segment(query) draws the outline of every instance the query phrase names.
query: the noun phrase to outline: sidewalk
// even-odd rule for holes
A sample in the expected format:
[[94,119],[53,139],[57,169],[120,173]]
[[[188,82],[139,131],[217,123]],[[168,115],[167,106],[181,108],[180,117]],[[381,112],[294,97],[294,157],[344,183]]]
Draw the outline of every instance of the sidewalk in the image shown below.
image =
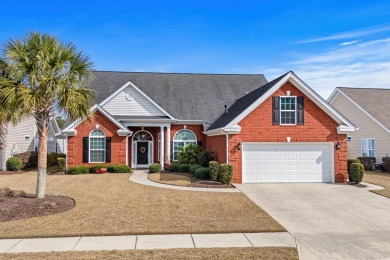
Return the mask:
[[159,183],[151,181],[147,178],[148,172],[148,170],[134,170],[129,179],[131,181],[140,184],[149,186],[179,190],[193,191],[212,192],[240,192],[238,189],[234,188],[207,188],[187,187],[177,186]]
[[189,234],[167,235],[141,235],[119,236],[81,237],[47,238],[21,239],[4,239],[0,240],[0,253],[42,252],[79,251],[108,250],[123,250],[146,249],[161,249],[184,248],[213,248],[217,247],[221,248],[242,247],[296,247],[296,242],[294,237],[288,232],[278,232],[274,233],[239,233],[217,234]]

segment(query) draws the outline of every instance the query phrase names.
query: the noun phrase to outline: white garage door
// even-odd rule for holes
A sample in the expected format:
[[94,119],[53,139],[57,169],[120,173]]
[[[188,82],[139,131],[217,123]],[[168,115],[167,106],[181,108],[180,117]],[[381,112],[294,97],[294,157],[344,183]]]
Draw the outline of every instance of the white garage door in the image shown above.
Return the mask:
[[281,182],[332,182],[331,176],[333,165],[333,143],[243,143],[243,183]]

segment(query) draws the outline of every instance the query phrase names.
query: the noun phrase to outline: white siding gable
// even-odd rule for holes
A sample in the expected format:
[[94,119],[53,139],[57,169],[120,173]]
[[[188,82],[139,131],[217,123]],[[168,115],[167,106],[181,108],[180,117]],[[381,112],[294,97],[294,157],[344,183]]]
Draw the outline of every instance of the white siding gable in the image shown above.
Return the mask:
[[[128,86],[105,104],[102,107],[112,115],[119,115],[142,116],[167,116],[163,112],[150,101],[142,94],[137,90],[131,86]],[[127,99],[132,98],[132,101]]]

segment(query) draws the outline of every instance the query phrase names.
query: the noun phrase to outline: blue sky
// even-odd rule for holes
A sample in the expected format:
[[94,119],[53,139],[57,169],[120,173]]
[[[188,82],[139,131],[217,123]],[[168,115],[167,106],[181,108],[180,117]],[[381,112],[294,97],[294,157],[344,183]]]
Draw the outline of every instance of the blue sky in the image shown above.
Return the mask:
[[0,44],[11,38],[21,38],[31,31],[35,31],[52,34],[64,41],[75,43],[80,49],[90,56],[97,70],[218,73],[262,73],[270,80],[288,71],[292,70],[314,89],[326,99],[336,86],[363,87],[390,87],[390,1],[205,1],[171,1],[24,1],[8,1],[2,4],[3,13],[0,17]]

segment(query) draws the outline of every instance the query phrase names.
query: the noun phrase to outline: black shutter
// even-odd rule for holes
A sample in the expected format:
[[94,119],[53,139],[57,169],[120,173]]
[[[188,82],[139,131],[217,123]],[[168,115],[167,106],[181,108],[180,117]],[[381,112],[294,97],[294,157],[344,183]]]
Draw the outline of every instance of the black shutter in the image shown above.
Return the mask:
[[279,125],[280,123],[280,97],[273,97],[273,116],[272,114],[273,121],[273,125]]
[[89,161],[89,137],[83,137],[83,163],[88,163]]
[[303,125],[304,123],[304,97],[302,96],[298,96],[297,99],[297,124],[299,125]]
[[111,137],[106,137],[106,157],[105,162],[107,163],[111,163]]
[[172,157],[168,159],[173,160],[173,141],[170,141],[170,157]]
[[202,141],[197,141],[197,145],[200,147],[202,147]]

